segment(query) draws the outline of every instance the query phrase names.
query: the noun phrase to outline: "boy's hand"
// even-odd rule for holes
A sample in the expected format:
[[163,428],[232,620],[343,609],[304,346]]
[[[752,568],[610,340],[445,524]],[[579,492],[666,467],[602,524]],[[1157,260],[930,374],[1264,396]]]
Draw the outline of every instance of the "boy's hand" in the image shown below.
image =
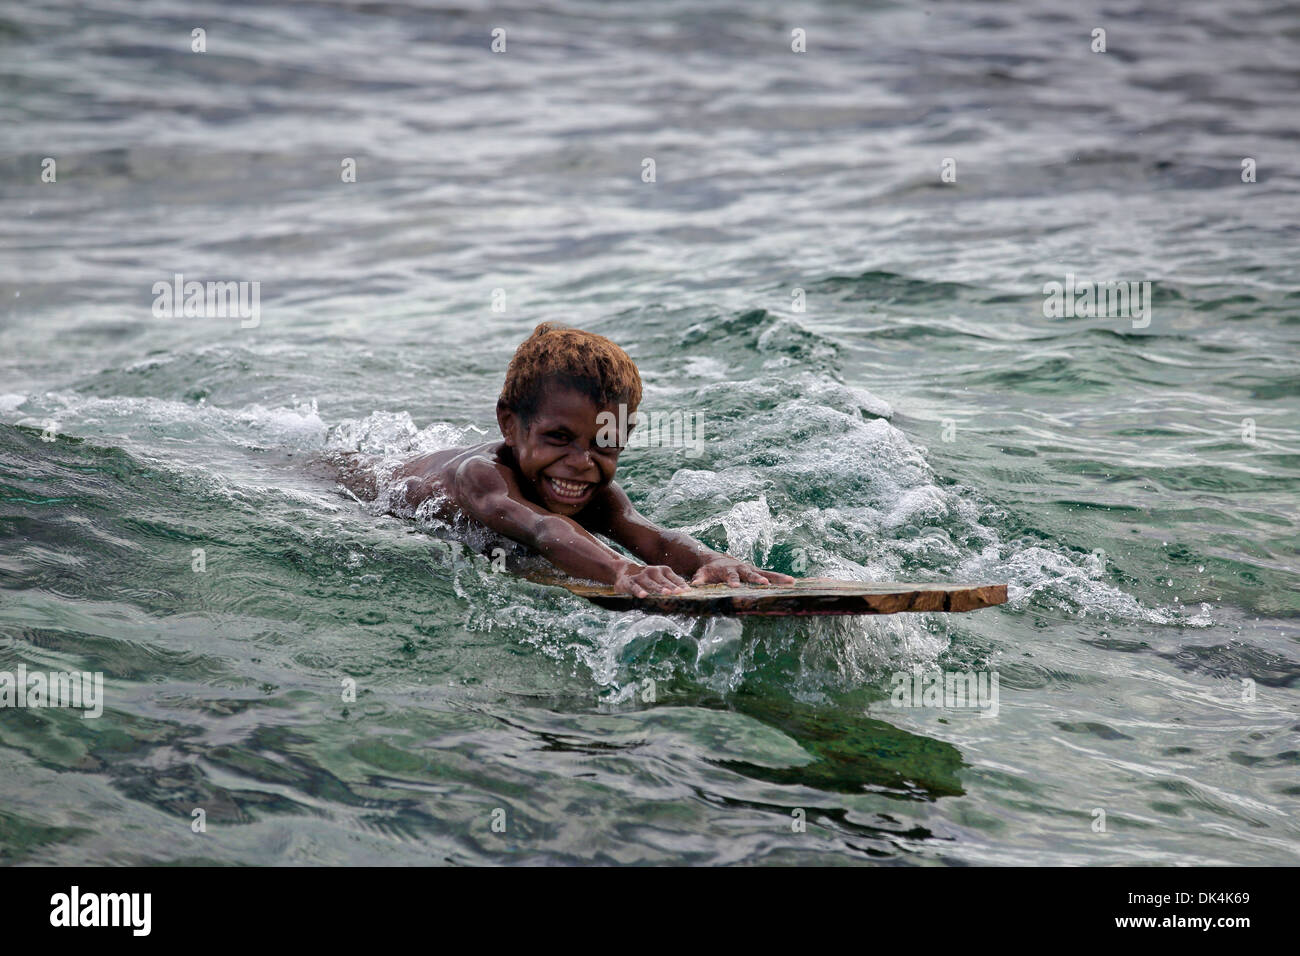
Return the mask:
[[763,586],[770,584],[793,584],[795,579],[785,574],[758,569],[752,565],[727,556],[720,556],[709,561],[697,570],[691,582],[693,586],[715,583],[724,583],[732,587],[740,587],[742,582]]
[[614,584],[615,588],[632,594],[637,597],[645,597],[649,594],[671,594],[685,592],[688,588],[687,583],[668,566],[660,565],[640,565],[629,562],[619,574]]

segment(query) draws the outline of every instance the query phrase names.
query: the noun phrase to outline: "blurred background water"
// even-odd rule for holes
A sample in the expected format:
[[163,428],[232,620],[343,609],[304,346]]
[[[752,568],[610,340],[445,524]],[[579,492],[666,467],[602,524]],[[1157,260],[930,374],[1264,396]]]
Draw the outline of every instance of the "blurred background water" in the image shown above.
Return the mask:
[[[727,2],[474,4],[57,0],[0,11],[0,668],[103,671],[107,709],[96,721],[70,710],[0,709],[0,861],[8,863],[1296,863],[1297,711],[1300,275],[1297,267],[1300,10],[1271,2],[894,4]],[[512,348],[543,319],[603,332],[628,348],[646,379],[646,408],[700,411],[709,438],[701,458],[658,447],[625,455],[621,481],[648,516],[769,566],[859,579],[1008,580],[1010,604],[971,615],[704,623],[609,611],[503,574],[426,523],[372,515],[304,465],[331,447],[395,454],[483,439]],[[1083,279],[1152,281],[1153,320],[1043,317],[1043,285],[1070,272]],[[891,706],[890,675],[914,669],[998,672],[1000,714]],[[153,315],[154,282],[185,279],[260,282],[260,321]]]

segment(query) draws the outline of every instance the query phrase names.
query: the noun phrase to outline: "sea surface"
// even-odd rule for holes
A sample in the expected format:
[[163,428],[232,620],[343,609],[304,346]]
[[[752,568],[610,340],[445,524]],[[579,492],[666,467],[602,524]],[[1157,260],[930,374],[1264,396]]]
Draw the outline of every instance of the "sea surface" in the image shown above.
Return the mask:
[[[58,0],[0,7],[0,670],[101,672],[105,710],[0,707],[0,864],[1275,864],[1300,860],[1300,8],[1272,2],[943,3],[559,2],[488,4]],[[606,610],[504,573],[433,521],[375,515],[311,467],[315,457],[346,449],[396,457],[492,436],[495,401],[511,351],[539,321],[560,321],[616,339],[640,365],[649,410],[702,416],[702,454],[669,445],[628,451],[619,480],[648,517],[769,568],[861,580],[1008,582],[1008,604],[964,615],[702,621]],[[1151,282],[1147,314],[1045,315],[1045,284]],[[183,280],[259,283],[257,316],[173,315],[154,288]],[[998,708],[899,706],[897,675],[996,675]]]

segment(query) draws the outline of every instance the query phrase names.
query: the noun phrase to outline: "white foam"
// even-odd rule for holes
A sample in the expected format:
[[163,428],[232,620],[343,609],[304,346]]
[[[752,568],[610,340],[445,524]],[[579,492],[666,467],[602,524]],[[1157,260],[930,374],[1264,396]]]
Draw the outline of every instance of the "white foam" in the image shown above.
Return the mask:
[[1175,615],[1166,610],[1143,607],[1133,596],[1098,579],[1102,573],[1099,563],[1088,554],[1077,563],[1064,553],[1039,546],[1030,546],[1000,558],[997,567],[999,576],[1010,579],[1008,603],[1012,609],[1025,608],[1032,602],[1044,603],[1052,607],[1080,614],[1098,613],[1126,620],[1162,624],[1175,623]]
[[474,437],[469,428],[456,426],[447,422],[434,422],[422,429],[417,426],[407,411],[391,412],[377,411],[362,419],[344,419],[330,430],[326,446],[330,450],[358,452],[387,459],[399,456],[412,456],[464,444],[474,443]]
[[757,499],[738,502],[726,512],[684,529],[686,533],[697,536],[721,525],[727,534],[727,553],[742,560],[761,564],[766,562],[774,542],[775,523],[767,503],[766,497],[760,494]]
[[691,377],[721,380],[728,374],[729,368],[722,360],[707,356],[700,356],[687,359],[682,366],[684,374]]

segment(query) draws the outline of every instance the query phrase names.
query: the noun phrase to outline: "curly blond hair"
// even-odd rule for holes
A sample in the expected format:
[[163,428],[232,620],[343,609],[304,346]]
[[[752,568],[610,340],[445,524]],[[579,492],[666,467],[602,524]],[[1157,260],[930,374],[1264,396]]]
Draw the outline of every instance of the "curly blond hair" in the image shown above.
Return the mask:
[[544,389],[557,385],[572,388],[586,395],[598,406],[625,404],[629,413],[636,409],[642,397],[642,386],[638,370],[625,351],[609,339],[597,334],[544,322],[519,346],[509,364],[497,407],[513,410],[527,424],[539,407]]

